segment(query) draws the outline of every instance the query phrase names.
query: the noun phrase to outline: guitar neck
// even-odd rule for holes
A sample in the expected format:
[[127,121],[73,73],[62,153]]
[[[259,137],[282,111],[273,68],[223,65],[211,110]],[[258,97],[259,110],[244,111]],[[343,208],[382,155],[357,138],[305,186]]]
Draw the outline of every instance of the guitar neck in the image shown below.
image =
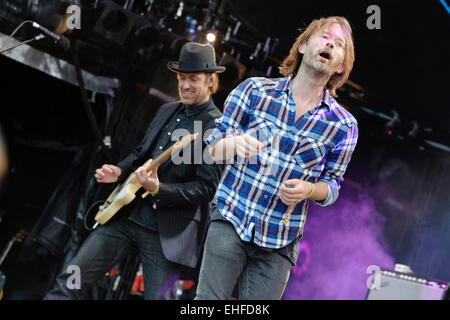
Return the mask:
[[152,160],[152,161],[147,167],[146,171],[148,172],[159,166],[166,158],[170,157],[171,153],[176,151],[182,148],[188,144],[192,141],[197,137],[197,134],[191,134],[191,135],[184,137],[183,140],[177,142],[170,147],[155,159]]
[[7,244],[2,252],[0,256],[0,265],[1,265],[15,242],[21,242],[23,238],[24,238],[26,233],[24,230],[20,230],[20,231],[16,233],[16,234]]
[[159,166],[163,161],[171,155],[173,148],[174,150],[175,145],[174,145],[165,151],[150,163],[147,168],[147,172],[148,172]]
[[0,258],[0,265],[2,264],[7,255],[11,249],[14,243],[14,241],[9,241],[7,245],[2,252]]

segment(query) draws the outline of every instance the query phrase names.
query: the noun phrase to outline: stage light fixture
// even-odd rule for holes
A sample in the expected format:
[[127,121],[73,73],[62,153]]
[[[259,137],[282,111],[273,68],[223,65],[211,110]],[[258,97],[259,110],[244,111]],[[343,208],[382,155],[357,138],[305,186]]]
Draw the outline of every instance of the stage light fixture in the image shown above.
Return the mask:
[[211,44],[215,42],[216,38],[216,37],[215,33],[211,32],[209,32],[208,34],[207,32],[206,39],[210,44]]
[[0,3],[0,17],[11,22],[20,23],[26,20],[32,20],[49,29],[59,35],[63,34],[67,30],[66,23],[70,16],[67,13],[67,8],[73,4],[74,0],[2,0]]
[[114,2],[108,1],[104,1],[99,4],[100,17],[92,30],[99,35],[119,45],[123,45],[130,32],[137,17],[130,11],[126,10]]

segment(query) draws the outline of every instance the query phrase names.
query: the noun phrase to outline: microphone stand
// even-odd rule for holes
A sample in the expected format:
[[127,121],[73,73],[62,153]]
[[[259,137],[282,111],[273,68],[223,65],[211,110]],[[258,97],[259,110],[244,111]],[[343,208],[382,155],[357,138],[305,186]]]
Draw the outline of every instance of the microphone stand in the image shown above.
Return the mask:
[[2,53],[6,51],[17,47],[21,45],[29,43],[33,41],[37,41],[42,39],[44,36],[43,34],[39,34],[33,38],[23,41],[6,48],[0,50],[0,53]]

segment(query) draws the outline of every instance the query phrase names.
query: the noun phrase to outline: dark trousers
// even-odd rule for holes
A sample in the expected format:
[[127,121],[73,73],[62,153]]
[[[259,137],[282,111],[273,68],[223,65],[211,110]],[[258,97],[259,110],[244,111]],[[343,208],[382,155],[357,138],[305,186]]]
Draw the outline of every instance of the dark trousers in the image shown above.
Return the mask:
[[78,267],[80,272],[80,289],[68,289],[74,287],[67,284],[72,281],[72,273],[63,272],[57,276],[57,287],[48,293],[45,299],[50,300],[62,300],[83,299],[92,286],[113,267],[124,259],[133,248],[137,246],[143,269],[144,287],[144,299],[152,300],[157,298],[160,290],[170,277],[177,273],[181,273],[182,266],[167,260],[163,254],[158,232],[140,226],[123,215],[114,218],[104,225],[100,226],[89,235],[69,264]]

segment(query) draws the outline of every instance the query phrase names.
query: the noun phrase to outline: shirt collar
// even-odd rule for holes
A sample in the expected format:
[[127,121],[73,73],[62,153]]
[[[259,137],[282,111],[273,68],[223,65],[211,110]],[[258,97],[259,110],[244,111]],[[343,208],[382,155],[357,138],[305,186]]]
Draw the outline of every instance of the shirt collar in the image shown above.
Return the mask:
[[292,77],[290,74],[289,76],[282,78],[279,79],[278,83],[274,89],[278,91],[288,91],[291,83]]
[[[288,76],[280,79],[276,87],[275,86],[275,90],[288,92],[289,90],[292,79],[292,74]],[[328,107],[329,110],[331,110],[333,103],[333,99],[331,95],[330,94],[328,89],[325,89],[323,97],[320,103],[320,106],[324,105]]]
[[211,96],[210,96],[208,101],[202,104],[193,106],[186,106],[183,102],[183,106],[185,110],[185,114],[189,117],[191,117],[198,114],[204,110],[212,103],[212,99]]
[[321,101],[321,105],[323,105],[323,104],[327,106],[330,111],[333,105],[333,99],[331,95],[330,94],[328,89],[325,89],[323,97]]

